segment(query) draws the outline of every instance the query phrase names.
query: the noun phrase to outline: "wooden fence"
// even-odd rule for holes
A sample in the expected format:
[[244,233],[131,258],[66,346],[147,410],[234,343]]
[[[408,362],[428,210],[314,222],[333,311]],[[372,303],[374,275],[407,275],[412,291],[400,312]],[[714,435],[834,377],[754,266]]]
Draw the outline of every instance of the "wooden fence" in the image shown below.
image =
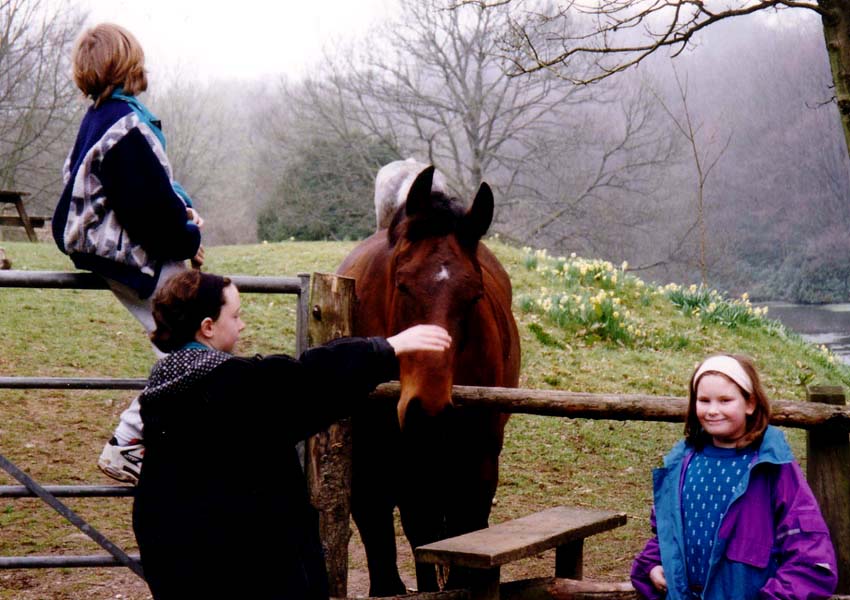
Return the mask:
[[[772,400],[772,425],[807,429],[807,478],[819,502],[832,535],[838,561],[840,594],[850,594],[850,434],[850,411],[841,387],[822,386],[809,388],[807,402]],[[488,407],[504,412],[587,419],[674,422],[683,423],[687,410],[687,398],[636,394],[596,394],[564,391],[454,386],[452,397],[455,405],[461,407]],[[327,488],[315,487],[311,494],[320,511],[324,540],[330,551],[329,569],[332,593],[342,597],[346,592],[348,529],[348,510],[347,487],[339,487],[327,494]],[[313,321],[333,314],[343,320],[336,333],[349,332],[353,301],[353,281],[334,276],[314,274],[313,290],[322,289],[311,301]],[[547,580],[534,582],[503,584],[502,598],[597,598],[620,599],[635,596],[616,584],[590,593],[571,588],[568,581]],[[324,481],[350,481],[350,433],[345,425],[331,433],[335,442],[322,448],[335,447],[335,455],[325,461],[319,453],[315,454],[316,470]],[[396,400],[401,393],[398,383],[381,385],[372,396]],[[323,279],[317,287],[318,276]]]
[[[807,458],[808,480],[820,503],[835,543],[839,569],[839,594],[850,594],[850,433],[850,412],[841,387],[814,387],[809,389],[808,402],[773,400],[772,424],[808,430]],[[506,412],[589,419],[683,422],[687,405],[686,398],[642,395],[596,394],[561,391],[455,386],[452,399],[457,406],[485,406]],[[310,482],[312,496],[322,517],[323,534],[328,545],[333,591],[344,597],[348,538],[347,482],[350,478],[349,451],[350,433],[344,424],[308,444],[307,462],[311,469]],[[310,303],[301,302],[298,315],[309,316],[311,345],[350,332],[353,287],[342,278],[314,274]],[[547,580],[502,584],[502,598],[616,599],[631,598],[635,595],[615,583],[592,590],[575,588],[569,580]],[[103,289],[103,282],[93,275],[73,273],[6,272],[0,275],[0,287]],[[469,597],[466,591],[411,595],[404,598],[443,600]],[[233,277],[238,286],[258,292],[266,291],[262,278]],[[385,384],[373,394],[383,398],[399,398],[399,384]],[[11,378],[1,378],[0,387],[43,387]],[[302,297],[306,291],[303,276],[298,290]],[[122,381],[123,386],[136,387],[141,383]],[[299,320],[299,330],[303,332],[304,320]],[[69,379],[66,387],[75,387]]]
[[[780,426],[807,430],[807,479],[817,498],[831,533],[837,556],[839,575],[838,595],[833,599],[850,598],[850,482],[850,414],[842,388],[833,386],[813,386],[807,389],[807,401],[775,400],[771,402],[773,413],[770,423]],[[487,407],[510,413],[605,420],[633,421],[684,422],[688,398],[634,394],[597,394],[563,391],[455,386],[452,395],[455,406]],[[569,580],[544,579],[540,580],[502,584],[502,599],[513,598],[529,600],[540,598],[570,599],[589,598],[616,600],[636,597],[633,592],[625,591],[622,584],[600,585],[595,591],[577,590]],[[381,385],[372,396],[389,399],[400,397],[400,386],[396,383]]]

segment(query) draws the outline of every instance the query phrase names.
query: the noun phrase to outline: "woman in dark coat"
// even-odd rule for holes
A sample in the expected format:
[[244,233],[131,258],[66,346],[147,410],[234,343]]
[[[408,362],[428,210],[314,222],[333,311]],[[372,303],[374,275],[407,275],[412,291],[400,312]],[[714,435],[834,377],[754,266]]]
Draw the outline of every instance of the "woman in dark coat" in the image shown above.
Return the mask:
[[147,579],[155,600],[200,598],[301,599],[326,599],[328,587],[316,512],[310,504],[304,478],[294,444],[352,412],[375,386],[397,376],[397,355],[409,351],[444,351],[452,342],[443,328],[421,324],[390,338],[345,338],[305,352],[298,361],[285,355],[245,358],[231,355],[244,324],[239,313],[239,293],[229,279],[192,271],[175,276],[154,299],[154,344],[170,354],[155,365],[140,401],[146,441],[146,452],[133,510],[133,525]]

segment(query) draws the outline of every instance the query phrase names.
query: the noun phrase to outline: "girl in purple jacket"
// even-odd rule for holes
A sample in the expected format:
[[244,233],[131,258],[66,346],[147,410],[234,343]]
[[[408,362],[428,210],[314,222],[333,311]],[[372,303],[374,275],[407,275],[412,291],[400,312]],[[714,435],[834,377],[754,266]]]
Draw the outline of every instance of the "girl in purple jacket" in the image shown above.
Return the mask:
[[828,530],[817,503],[781,431],[769,425],[770,406],[752,362],[745,357],[723,354],[709,357],[699,365],[691,377],[685,439],[676,444],[664,461],[664,466],[653,472],[654,504],[651,520],[654,535],[633,563],[631,577],[633,586],[644,598],[676,600],[823,599],[831,596],[837,584],[836,559]]

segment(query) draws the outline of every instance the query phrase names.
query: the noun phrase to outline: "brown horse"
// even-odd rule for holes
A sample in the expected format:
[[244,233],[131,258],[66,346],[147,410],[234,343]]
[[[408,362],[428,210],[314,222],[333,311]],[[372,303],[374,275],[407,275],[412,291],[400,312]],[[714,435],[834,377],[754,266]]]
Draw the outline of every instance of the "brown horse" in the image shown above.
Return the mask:
[[[417,323],[433,323],[445,327],[454,339],[451,348],[440,356],[430,353],[402,357],[400,364],[401,399],[398,404],[376,402],[353,419],[353,472],[352,513],[366,549],[370,578],[370,596],[393,595],[406,592],[397,570],[393,507],[399,506],[404,531],[412,547],[486,527],[498,480],[498,463],[507,415],[490,410],[453,407],[451,399],[452,384],[517,387],[520,362],[519,336],[511,311],[511,285],[508,275],[493,254],[479,240],[486,232],[493,217],[493,194],[483,182],[468,213],[460,202],[432,189],[433,166],[416,177],[403,207],[399,208],[389,228],[381,230],[357,246],[341,265],[337,273],[356,278],[356,304],[355,334],[389,336]],[[416,567],[419,591],[436,590],[438,581],[433,566]],[[456,569],[449,575],[448,588],[465,584],[464,573]]]

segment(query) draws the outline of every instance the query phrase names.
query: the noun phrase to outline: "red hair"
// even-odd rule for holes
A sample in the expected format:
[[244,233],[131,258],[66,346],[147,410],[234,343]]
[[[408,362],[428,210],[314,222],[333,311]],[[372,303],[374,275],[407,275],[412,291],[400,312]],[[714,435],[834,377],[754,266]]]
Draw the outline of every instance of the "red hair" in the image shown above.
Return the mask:
[[127,95],[137,95],[147,89],[147,80],[144,64],[144,52],[136,38],[126,29],[118,25],[110,23],[102,23],[82,33],[77,41],[72,55],[73,77],[78,88],[98,106],[113,93],[117,87],[121,87]]

